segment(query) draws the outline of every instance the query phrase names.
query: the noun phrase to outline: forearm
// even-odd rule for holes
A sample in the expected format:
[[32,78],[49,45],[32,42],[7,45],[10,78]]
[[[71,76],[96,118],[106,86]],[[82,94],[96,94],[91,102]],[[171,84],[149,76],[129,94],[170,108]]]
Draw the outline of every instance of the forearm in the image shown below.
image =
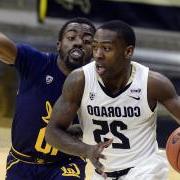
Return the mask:
[[80,126],[80,124],[74,124],[72,125],[68,128],[66,132],[72,136],[79,139],[80,138],[82,138],[83,134],[82,130]]
[[176,97],[170,100],[171,101],[166,101],[164,105],[165,107],[173,118],[177,121],[178,124],[180,124],[180,97],[178,96],[176,96]]
[[61,129],[57,127],[53,127],[49,125],[48,124],[46,131],[46,136],[45,134],[46,141],[54,147],[63,152],[69,154],[77,156],[87,157],[87,152],[86,154],[88,147],[89,149],[89,145],[84,143],[78,139],[79,138],[74,137],[68,133],[64,130]]
[[15,43],[6,37],[4,34],[0,33],[0,61],[1,61],[7,64],[14,64],[17,53],[17,49]]

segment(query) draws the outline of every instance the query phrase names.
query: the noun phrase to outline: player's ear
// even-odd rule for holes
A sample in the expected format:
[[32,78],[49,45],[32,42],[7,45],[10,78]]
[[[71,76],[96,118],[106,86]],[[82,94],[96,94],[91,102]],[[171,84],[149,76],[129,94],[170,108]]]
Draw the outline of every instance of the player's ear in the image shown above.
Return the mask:
[[133,55],[134,47],[135,46],[130,45],[126,47],[125,56],[127,59],[131,59],[132,55]]
[[59,53],[61,46],[61,41],[57,41],[57,50]]

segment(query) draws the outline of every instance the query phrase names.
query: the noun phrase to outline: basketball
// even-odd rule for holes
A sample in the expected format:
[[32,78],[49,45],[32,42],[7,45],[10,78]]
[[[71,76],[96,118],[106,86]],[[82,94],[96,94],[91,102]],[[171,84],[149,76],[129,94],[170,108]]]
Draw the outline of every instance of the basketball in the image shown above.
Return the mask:
[[170,164],[176,171],[180,173],[180,127],[176,129],[170,134],[170,135],[167,141],[166,146],[166,152],[167,158]]

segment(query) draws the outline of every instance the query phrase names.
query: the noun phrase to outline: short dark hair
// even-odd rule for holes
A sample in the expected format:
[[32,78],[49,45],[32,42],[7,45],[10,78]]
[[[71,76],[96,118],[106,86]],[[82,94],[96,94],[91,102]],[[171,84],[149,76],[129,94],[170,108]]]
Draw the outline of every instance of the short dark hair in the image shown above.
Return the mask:
[[60,40],[61,42],[63,35],[63,34],[67,26],[71,23],[76,23],[85,24],[89,25],[92,29],[93,31],[93,35],[96,31],[96,29],[92,22],[88,19],[86,18],[81,17],[78,17],[71,19],[65,23],[62,27],[59,32],[58,40]]
[[122,37],[127,45],[131,45],[135,46],[136,40],[135,33],[133,29],[132,27],[131,29],[131,26],[124,22],[120,20],[111,20],[113,21],[109,21],[103,24],[96,29],[106,29],[111,30],[116,32],[118,36],[118,38],[122,39]]

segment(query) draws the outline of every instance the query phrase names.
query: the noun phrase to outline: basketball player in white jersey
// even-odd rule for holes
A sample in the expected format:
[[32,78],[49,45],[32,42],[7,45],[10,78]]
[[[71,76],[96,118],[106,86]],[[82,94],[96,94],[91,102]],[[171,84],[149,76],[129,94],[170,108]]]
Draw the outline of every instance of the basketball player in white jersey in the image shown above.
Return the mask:
[[[46,137],[48,142],[65,153],[84,157],[90,159],[96,170],[93,175],[92,180],[100,180],[107,176],[108,179],[129,180],[167,180],[168,166],[165,158],[159,155],[156,137],[156,126],[157,104],[158,102],[165,106],[168,111],[180,122],[180,99],[172,83],[164,76],[156,72],[151,71],[146,67],[131,60],[135,46],[135,35],[133,29],[128,25],[121,21],[110,21],[99,27],[95,33],[93,45],[93,51],[94,61],[87,65],[71,73],[65,82],[63,92],[54,107],[51,119],[48,125]],[[66,131],[75,116],[77,111],[81,122],[83,133],[83,142],[68,135]]]

